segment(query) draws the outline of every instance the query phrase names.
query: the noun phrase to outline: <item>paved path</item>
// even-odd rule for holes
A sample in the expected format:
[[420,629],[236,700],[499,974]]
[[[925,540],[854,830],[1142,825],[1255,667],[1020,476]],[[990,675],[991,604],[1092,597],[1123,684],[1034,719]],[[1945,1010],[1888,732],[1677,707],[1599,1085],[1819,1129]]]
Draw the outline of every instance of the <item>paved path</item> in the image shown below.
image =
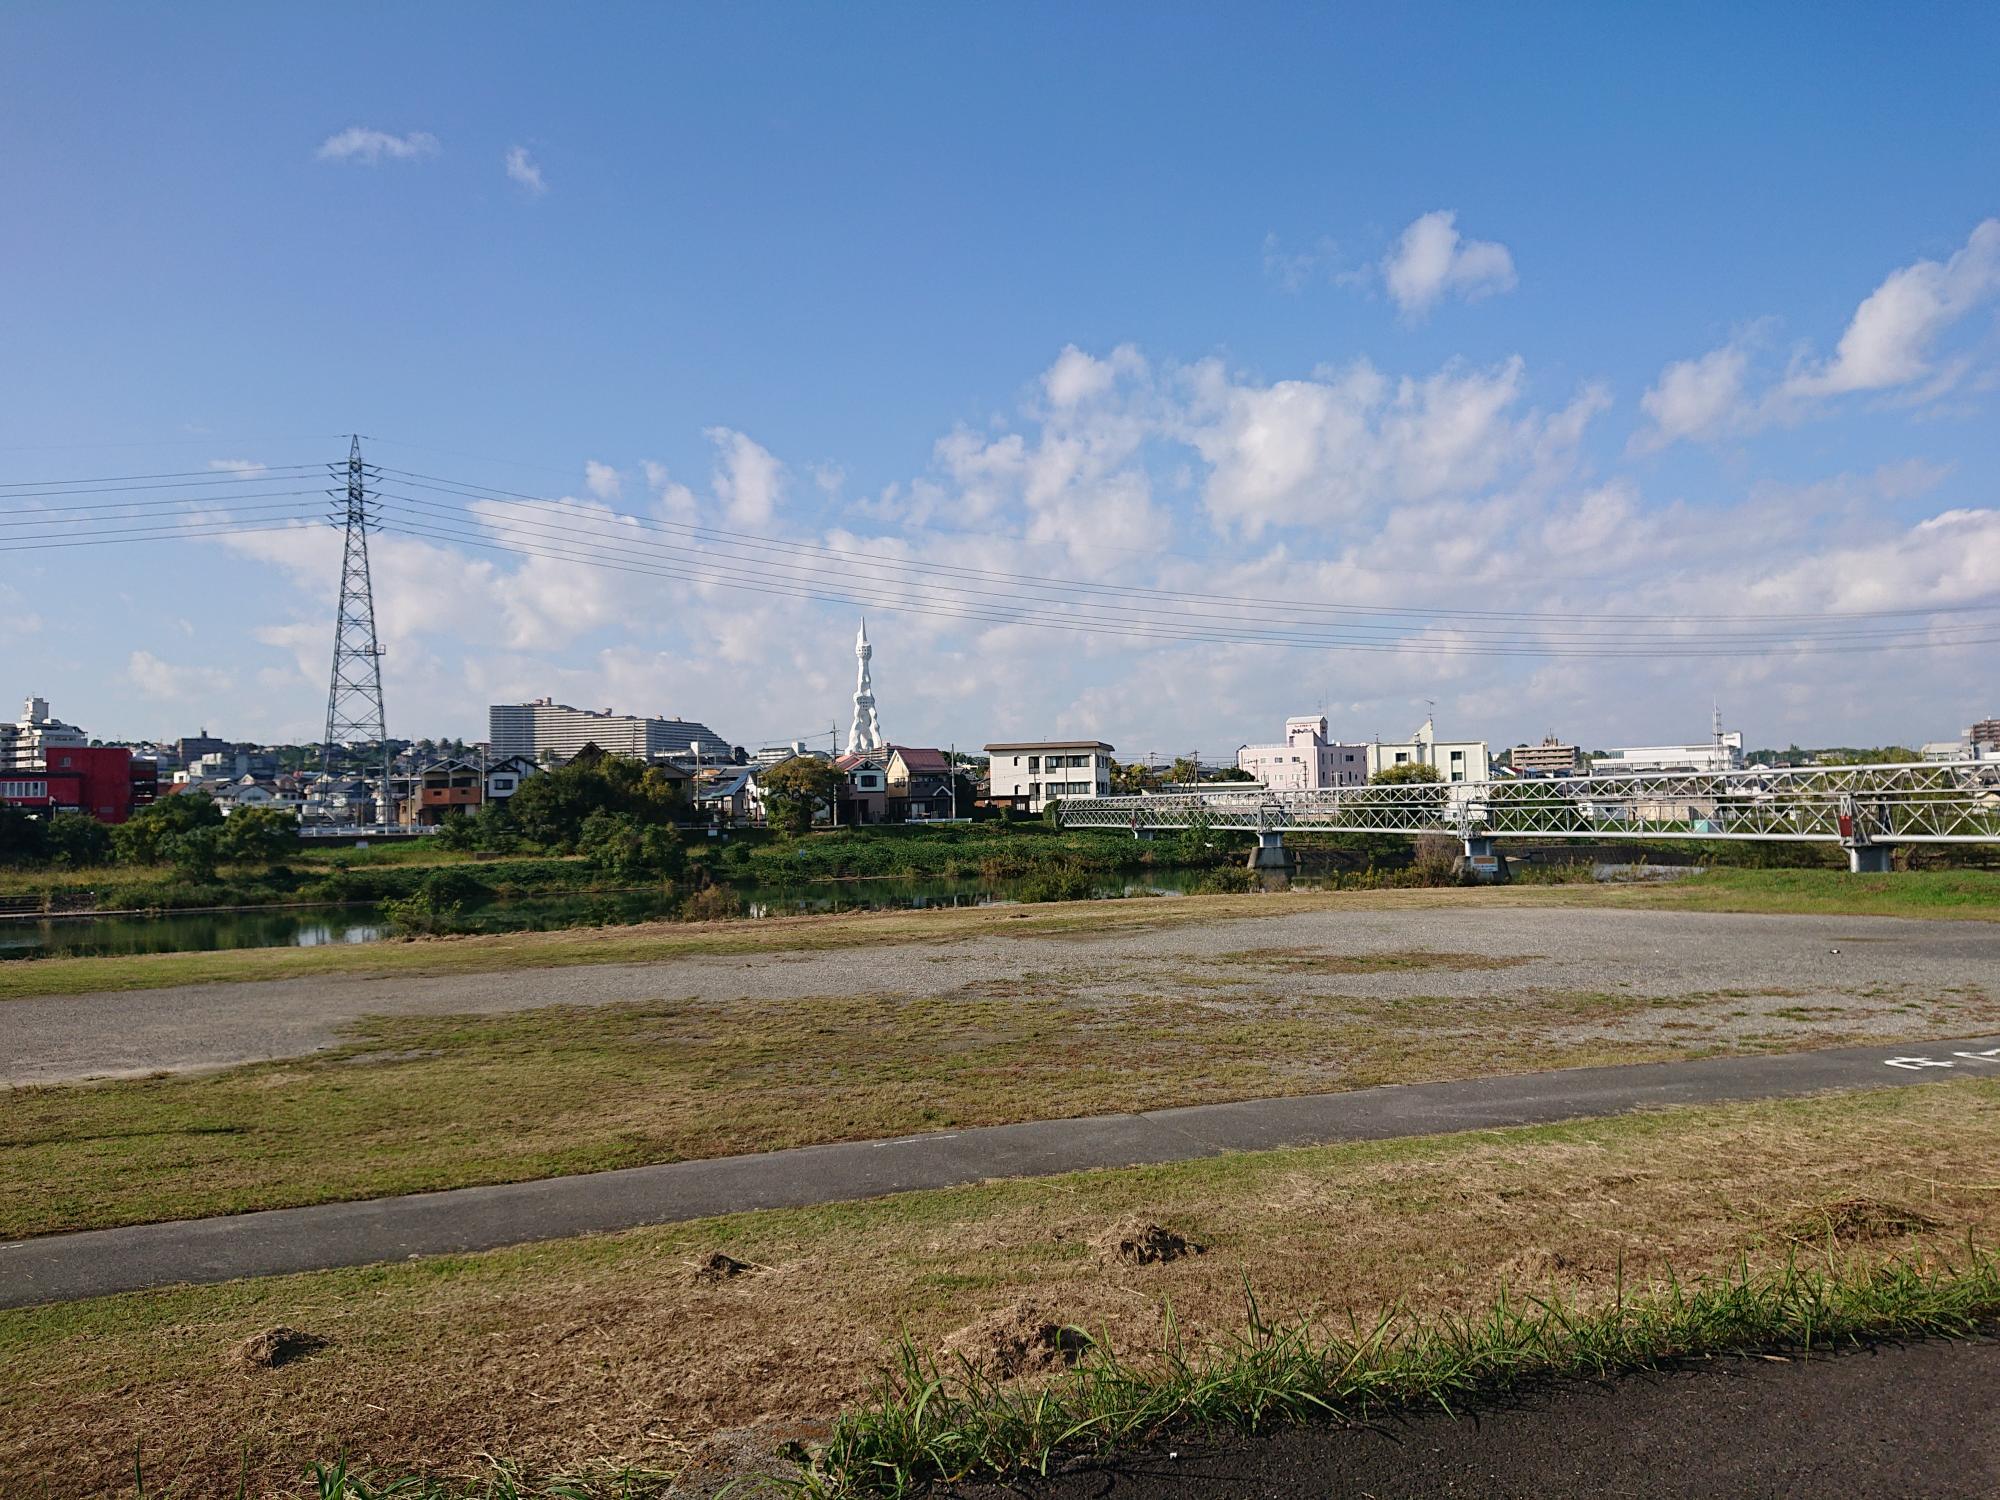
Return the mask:
[[945,995],[990,984],[1046,981],[1077,997],[1183,992],[1192,976],[1209,998],[1272,987],[1273,974],[1230,960],[1243,952],[1343,955],[1470,954],[1507,962],[1471,973],[1421,964],[1386,972],[1317,975],[1301,967],[1283,974],[1285,988],[1303,993],[1388,998],[1466,993],[1605,992],[1639,996],[1729,995],[1746,1031],[1783,1034],[1790,1021],[1771,1012],[1840,1002],[1855,1013],[1871,995],[1885,1012],[1903,1000],[1926,1008],[1894,1015],[1884,1035],[1981,1029],[1990,1022],[1966,1017],[2000,972],[2000,923],[1694,913],[1634,909],[1437,906],[1373,910],[1356,906],[1086,935],[986,937],[817,951],[688,957],[644,964],[586,965],[449,976],[324,977],[0,1001],[0,1085],[53,1084],[300,1056],[337,1043],[343,1028],[370,1014],[431,1015],[650,1000],[732,1000],[875,994]]
[[1363,1427],[1288,1429],[1225,1446],[1159,1451],[1019,1485],[968,1487],[959,1500],[1237,1500],[1321,1500],[1330,1495],[1396,1500],[1449,1496],[1590,1500],[1613,1496],[1661,1497],[1665,1500],[1782,1500],[1813,1494],[1853,1500],[1963,1500],[2000,1495],[2000,1341],[1897,1344],[1809,1361],[1730,1360],[1604,1383],[1562,1387],[1459,1418],[1428,1412]]
[[1570,1070],[983,1128],[635,1168],[554,1179],[51,1236],[0,1245],[0,1307],[70,1300],[183,1282],[206,1283],[459,1252],[752,1210],[815,1205],[974,1182],[1194,1159],[1230,1152],[1535,1124],[1660,1106],[1793,1096],[1829,1089],[1908,1085],[1944,1078],[2000,1075],[2000,1035],[1900,1048],[1866,1047],[1803,1053]]

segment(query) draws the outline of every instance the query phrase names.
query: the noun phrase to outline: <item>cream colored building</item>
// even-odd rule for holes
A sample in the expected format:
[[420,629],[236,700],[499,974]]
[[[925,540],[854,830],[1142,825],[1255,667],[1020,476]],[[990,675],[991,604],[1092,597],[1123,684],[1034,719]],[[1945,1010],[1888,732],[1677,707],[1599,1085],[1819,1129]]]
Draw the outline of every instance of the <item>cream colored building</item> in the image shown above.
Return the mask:
[[1443,782],[1485,781],[1491,779],[1490,749],[1485,741],[1444,741],[1436,738],[1433,721],[1428,717],[1407,742],[1393,743],[1377,741],[1367,747],[1368,771],[1371,778],[1394,766],[1414,763],[1434,766]]

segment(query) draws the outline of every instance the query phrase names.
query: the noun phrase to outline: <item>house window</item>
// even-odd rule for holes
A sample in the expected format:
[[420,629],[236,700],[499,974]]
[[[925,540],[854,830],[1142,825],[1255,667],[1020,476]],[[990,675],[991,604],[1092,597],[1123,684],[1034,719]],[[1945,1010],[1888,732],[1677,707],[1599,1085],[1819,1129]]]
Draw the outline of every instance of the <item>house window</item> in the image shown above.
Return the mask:
[[1028,770],[1032,773],[1039,773],[1041,769],[1041,757],[1032,755],[1028,757]]

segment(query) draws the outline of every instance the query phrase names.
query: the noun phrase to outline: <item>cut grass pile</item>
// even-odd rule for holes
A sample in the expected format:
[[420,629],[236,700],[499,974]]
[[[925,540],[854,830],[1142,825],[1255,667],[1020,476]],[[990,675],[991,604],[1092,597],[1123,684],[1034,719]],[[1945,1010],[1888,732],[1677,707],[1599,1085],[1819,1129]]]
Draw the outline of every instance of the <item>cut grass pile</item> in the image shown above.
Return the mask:
[[[247,1462],[253,1493],[292,1493],[305,1460],[348,1455],[351,1473],[432,1475],[455,1498],[504,1454],[535,1478],[755,1465],[789,1440],[823,1441],[834,1413],[867,1400],[905,1339],[920,1352],[966,1347],[960,1333],[1032,1307],[1054,1325],[1078,1327],[1130,1365],[1170,1346],[1167,1306],[1191,1362],[1225,1359],[1242,1331],[1246,1277],[1273,1328],[1309,1327],[1317,1347],[1374,1327],[1388,1311],[1431,1330],[1476,1320],[1504,1294],[1519,1309],[1538,1296],[1584,1318],[1680,1279],[1757,1277],[1825,1255],[1963,1267],[1967,1244],[1999,1245],[2000,1082],[1952,1083],[1420,1139],[1262,1153],[898,1196],[873,1202],[754,1214],[458,1257],[146,1293],[0,1315],[0,1493],[49,1499],[129,1491],[135,1447],[160,1500],[231,1494]],[[273,1369],[246,1371],[234,1354],[247,1338],[280,1324],[327,1340],[322,1350]],[[1142,1266],[1104,1249],[1130,1223],[1160,1224],[1207,1251]],[[1802,1225],[1822,1209],[1842,1227],[1834,1238],[1801,1244]],[[719,1280],[699,1274],[718,1252],[754,1269]],[[1863,1215],[1839,1207],[1862,1197],[1881,1207]]]
[[1265,964],[1107,965],[975,982],[936,995],[653,1001],[464,1015],[375,1017],[352,1029],[347,1045],[305,1058],[154,1078],[11,1091],[0,1119],[0,1238],[369,1197],[921,1132],[1503,1073],[1970,1032],[2000,1022],[2000,1003],[1976,993],[1861,999],[1800,1009],[1763,994],[1667,996],[1532,989],[1442,994],[1316,992],[1310,975],[1407,974],[1426,987],[1458,969],[1505,966],[1477,955],[1407,951],[1320,955],[1288,948]]
[[1380,910],[1488,906],[1622,907],[1775,914],[1866,915],[2000,921],[2000,873],[1965,870],[1862,876],[1811,870],[1714,870],[1666,884],[1361,891],[1295,891],[1246,895],[833,915],[727,923],[671,924],[369,944],[27,961],[0,966],[0,998],[154,988],[175,985],[349,975],[429,975],[588,964],[644,962],[702,953],[738,953],[910,943],[1003,933],[1038,934],[1133,930],[1224,918],[1271,916],[1312,909]]
[[1223,1345],[1192,1350],[1175,1330],[1160,1355],[1131,1363],[1100,1343],[1090,1345],[1073,1370],[1029,1390],[961,1362],[956,1368],[905,1341],[891,1375],[865,1405],[840,1418],[801,1486],[814,1497],[907,1496],[946,1482],[1047,1472],[1054,1460],[1136,1450],[1181,1432],[1252,1432],[1313,1420],[1349,1421],[1430,1404],[1450,1409],[1533,1382],[1601,1378],[1695,1358],[1768,1351],[1811,1355],[1876,1340],[1976,1333],[2000,1316],[2000,1259],[1972,1248],[1959,1263],[1851,1262],[1826,1271],[1789,1262],[1775,1268],[1666,1284],[1592,1310],[1559,1295],[1502,1298],[1476,1314],[1425,1319],[1392,1308],[1366,1327],[1327,1336],[1309,1322],[1267,1323],[1247,1286],[1247,1328]]

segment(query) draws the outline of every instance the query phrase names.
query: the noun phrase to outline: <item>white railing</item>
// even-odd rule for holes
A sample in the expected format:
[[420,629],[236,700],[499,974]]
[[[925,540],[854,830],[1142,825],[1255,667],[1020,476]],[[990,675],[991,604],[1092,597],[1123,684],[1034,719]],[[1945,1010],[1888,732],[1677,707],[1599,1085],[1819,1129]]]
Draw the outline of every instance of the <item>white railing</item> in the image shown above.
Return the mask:
[[1193,827],[1270,832],[1294,830],[1412,834],[1443,833],[1463,838],[1816,840],[1854,844],[2000,842],[2000,763],[1970,761],[1691,773],[1579,775],[1444,784],[1415,782],[1302,791],[1274,791],[1260,787],[1064,800],[1059,819],[1068,828],[1169,830]]

